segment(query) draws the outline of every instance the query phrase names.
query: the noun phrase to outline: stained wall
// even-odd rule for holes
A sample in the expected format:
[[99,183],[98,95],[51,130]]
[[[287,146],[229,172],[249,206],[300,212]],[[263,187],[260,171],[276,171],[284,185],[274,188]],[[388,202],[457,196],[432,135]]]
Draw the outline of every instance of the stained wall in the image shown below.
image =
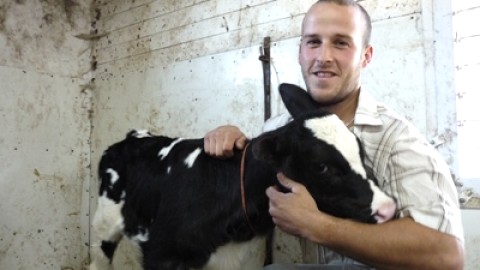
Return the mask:
[[[273,91],[282,81],[303,85],[297,61],[300,27],[304,13],[314,1],[272,0],[247,0],[237,1],[203,0],[163,1],[140,0],[132,1],[124,0],[110,1],[94,1],[98,18],[96,25],[99,35],[105,35],[94,44],[94,53],[97,64],[95,79],[97,89],[94,93],[95,113],[92,136],[92,159],[94,167],[104,148],[113,141],[123,138],[128,130],[134,128],[147,128],[155,133],[183,137],[201,137],[208,131],[219,125],[232,124],[240,126],[249,136],[259,134],[263,120],[263,79],[261,63],[258,59],[261,54],[263,37],[271,36],[272,76]],[[439,149],[454,173],[457,169],[455,154],[456,147],[455,95],[452,86],[453,75],[452,50],[451,9],[449,1],[434,1],[420,0],[394,1],[365,0],[361,2],[372,15],[374,30],[372,38],[374,58],[370,66],[365,70],[363,86],[375,96],[391,106],[414,123],[427,138],[440,143]],[[300,261],[300,244],[286,238],[275,248],[277,261]],[[272,115],[285,111],[277,93],[272,91]],[[127,268],[133,263],[127,251],[116,263]],[[93,190],[97,178],[92,175]],[[90,206],[95,209],[95,201]]]
[[[259,58],[264,37],[271,36],[272,72],[272,91],[282,82],[302,84],[297,58],[301,19],[313,1],[275,0],[98,0],[86,1],[64,0],[0,0],[0,126],[0,165],[0,269],[81,269],[88,260],[88,251],[94,243],[89,227],[91,214],[96,207],[97,188],[96,165],[104,148],[124,136],[131,128],[146,128],[155,133],[171,136],[200,137],[218,125],[227,124],[239,125],[250,137],[259,134],[263,120],[263,84],[262,67]],[[451,8],[450,1],[418,0],[397,1],[363,0],[363,4],[372,15],[374,27],[373,34],[374,60],[364,73],[363,87],[412,121],[428,139],[441,143],[439,149],[455,175],[457,169],[456,146],[455,94],[452,88]],[[280,261],[299,261],[299,245],[286,238],[277,248],[276,258]],[[126,251],[114,261],[120,270],[135,268],[132,255]],[[278,95],[272,92],[272,115],[284,112]],[[469,267],[478,259],[472,254]]]
[[1,0],[0,5],[0,190],[0,269],[82,269],[83,262],[88,260],[89,229],[88,224],[88,192],[90,157],[89,139],[90,135],[90,106],[88,90],[91,48],[90,43],[74,36],[81,34],[90,34],[90,1],[50,0],[9,1]]

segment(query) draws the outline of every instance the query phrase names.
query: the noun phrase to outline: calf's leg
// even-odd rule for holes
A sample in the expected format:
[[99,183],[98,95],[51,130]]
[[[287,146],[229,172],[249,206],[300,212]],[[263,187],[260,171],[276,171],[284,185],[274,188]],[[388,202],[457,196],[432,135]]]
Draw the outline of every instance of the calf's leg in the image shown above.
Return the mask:
[[112,262],[115,250],[118,244],[121,239],[124,226],[123,216],[121,214],[121,210],[123,206],[123,201],[119,203],[115,203],[114,201],[109,199],[105,194],[99,197],[96,211],[92,223],[94,231],[98,240],[97,244],[94,245],[93,250],[93,259],[89,270],[95,270],[112,269]]

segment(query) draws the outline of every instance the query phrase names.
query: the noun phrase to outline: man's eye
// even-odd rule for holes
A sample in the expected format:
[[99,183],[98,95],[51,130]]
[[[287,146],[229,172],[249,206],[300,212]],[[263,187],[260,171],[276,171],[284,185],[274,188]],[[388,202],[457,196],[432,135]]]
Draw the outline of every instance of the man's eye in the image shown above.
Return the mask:
[[308,45],[312,46],[319,45],[321,43],[320,40],[314,39],[313,40],[309,40],[305,43]]
[[349,45],[349,43],[345,41],[339,40],[340,41],[336,41],[335,43],[337,47],[342,47],[340,48],[348,47]]

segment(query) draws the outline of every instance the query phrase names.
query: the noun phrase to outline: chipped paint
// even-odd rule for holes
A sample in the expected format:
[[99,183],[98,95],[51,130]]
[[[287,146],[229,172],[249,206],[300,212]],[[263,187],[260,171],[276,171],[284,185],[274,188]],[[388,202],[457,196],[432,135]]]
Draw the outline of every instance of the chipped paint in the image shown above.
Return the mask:
[[[262,0],[237,2],[217,1],[183,1],[175,6],[163,1],[111,1],[99,7],[102,17],[97,24],[100,32],[110,31],[95,43],[96,58],[98,66],[97,85],[104,90],[96,96],[98,102],[94,138],[97,147],[105,147],[110,142],[121,138],[126,130],[133,128],[147,128],[155,133],[171,136],[197,137],[220,124],[234,124],[240,126],[250,136],[257,134],[262,124],[263,92],[261,64],[258,60],[260,44],[265,36],[272,36],[272,88],[282,82],[302,83],[296,57],[301,20],[309,5],[315,1]],[[431,53],[440,47],[432,43],[435,33],[428,22],[437,18],[428,18],[422,14],[429,14],[434,7],[424,6],[420,0],[396,1],[372,1],[362,1],[371,13],[374,21],[374,34],[372,40],[375,50],[374,60],[364,74],[363,86],[414,123],[428,139],[444,134],[448,143],[439,147],[452,170],[456,171],[455,151],[456,135],[454,118],[448,116],[450,106],[448,95],[437,100],[429,97],[448,91],[449,77],[444,75],[432,76],[435,69],[443,73],[447,72],[443,65],[448,66],[446,60],[441,60],[450,52],[444,51],[436,57]],[[274,92],[272,107],[274,114],[282,112],[283,108],[279,97]],[[298,254],[280,246],[277,259],[287,261],[289,254]]]
[[[89,260],[87,254],[90,236],[85,224],[89,222],[88,211],[95,208],[96,165],[103,149],[112,142],[122,138],[131,128],[146,128],[156,133],[170,136],[199,137],[216,126],[227,123],[241,126],[248,136],[258,134],[262,125],[263,101],[262,68],[258,60],[260,44],[265,36],[272,37],[272,88],[282,82],[302,83],[297,63],[298,37],[303,14],[314,1],[269,0],[216,1],[202,0],[164,1],[138,0],[94,0],[88,1],[66,0],[16,0],[0,2],[0,74],[2,81],[2,98],[0,102],[0,122],[3,126],[0,142],[0,159],[3,169],[0,175],[0,197],[9,199],[0,205],[2,219],[0,225],[0,269],[81,269]],[[428,24],[447,17],[443,12],[433,19],[424,15],[431,13],[421,0],[393,1],[361,1],[371,13],[374,21],[374,60],[364,75],[364,86],[413,122],[429,138],[444,134],[449,142],[440,149],[455,172],[455,148],[456,141],[455,118],[448,110],[437,110],[449,106],[449,95],[434,100],[429,97],[450,89],[447,76],[432,76],[433,72],[447,73],[448,50],[437,46],[439,29],[448,29],[443,25],[432,26]],[[275,257],[277,261],[301,262],[301,243],[282,237],[287,240],[277,243]],[[115,269],[138,269],[135,256],[123,242],[120,254],[127,256],[115,260]],[[284,110],[277,94],[273,93],[272,109],[275,114]],[[470,256],[468,267],[478,267],[478,257]],[[467,240],[467,246],[479,244],[476,237],[473,241]],[[440,49],[438,57],[431,53]],[[49,227],[37,225],[49,223]]]

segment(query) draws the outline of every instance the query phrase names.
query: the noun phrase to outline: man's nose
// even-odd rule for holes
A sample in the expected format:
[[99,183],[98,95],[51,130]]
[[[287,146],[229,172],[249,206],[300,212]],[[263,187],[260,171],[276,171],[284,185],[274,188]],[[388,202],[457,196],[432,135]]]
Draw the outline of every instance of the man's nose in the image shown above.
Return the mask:
[[330,62],[333,60],[332,53],[332,47],[327,44],[323,44],[317,48],[317,51],[316,60],[321,64],[325,63]]

